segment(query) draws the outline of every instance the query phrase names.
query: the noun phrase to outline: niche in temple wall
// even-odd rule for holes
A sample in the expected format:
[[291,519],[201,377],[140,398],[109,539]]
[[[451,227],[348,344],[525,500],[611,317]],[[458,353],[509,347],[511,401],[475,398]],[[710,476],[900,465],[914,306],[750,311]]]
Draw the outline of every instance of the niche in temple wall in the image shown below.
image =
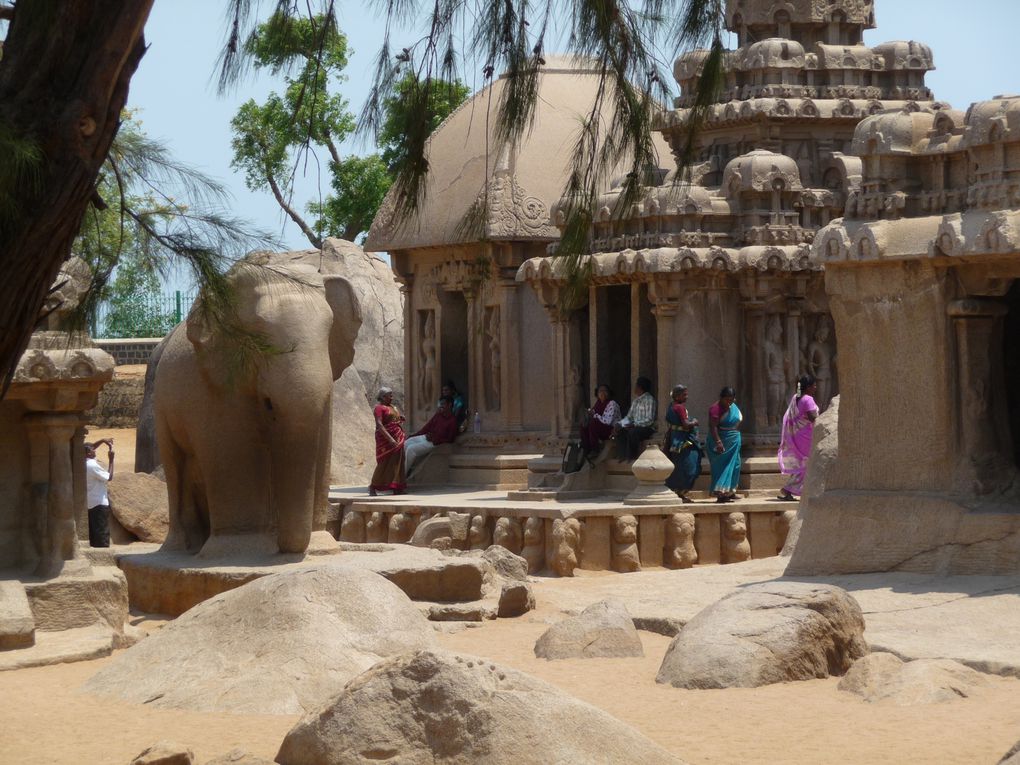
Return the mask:
[[417,392],[417,401],[419,410],[428,411],[437,397],[436,383],[438,367],[437,362],[437,346],[436,311],[431,309],[417,310],[417,316],[419,344],[418,364],[419,374],[419,386]]

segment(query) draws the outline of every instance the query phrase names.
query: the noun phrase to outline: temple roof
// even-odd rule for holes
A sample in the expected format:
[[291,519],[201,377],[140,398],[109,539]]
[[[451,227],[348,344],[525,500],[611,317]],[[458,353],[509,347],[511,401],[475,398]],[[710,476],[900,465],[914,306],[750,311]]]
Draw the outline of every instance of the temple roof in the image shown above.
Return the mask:
[[[430,138],[427,152],[430,168],[425,201],[417,214],[398,223],[395,219],[393,193],[388,194],[375,218],[365,244],[366,251],[389,251],[467,243],[484,239],[508,241],[555,241],[560,235],[550,221],[550,208],[560,198],[567,180],[570,160],[582,118],[592,109],[599,79],[591,66],[577,59],[549,56],[540,78],[535,124],[516,149],[497,150],[494,134],[497,108],[507,80],[503,77],[474,95],[445,120]],[[673,167],[673,161],[664,141],[656,137],[663,167]]]
[[727,27],[736,33],[742,25],[751,26],[772,26],[776,24],[777,14],[785,14],[789,21],[795,24],[815,23],[822,24],[841,18],[844,23],[859,25],[865,28],[873,28],[875,24],[874,0],[726,0],[726,19]]

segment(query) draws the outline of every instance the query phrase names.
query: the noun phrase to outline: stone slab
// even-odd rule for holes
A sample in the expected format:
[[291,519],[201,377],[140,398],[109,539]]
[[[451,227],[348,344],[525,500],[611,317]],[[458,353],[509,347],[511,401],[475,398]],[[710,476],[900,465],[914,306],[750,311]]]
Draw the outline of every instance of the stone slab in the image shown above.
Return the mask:
[[25,648],[0,652],[0,671],[5,671],[98,659],[110,655],[116,646],[117,636],[111,628],[99,625],[88,627],[78,628],[57,632],[36,632],[35,645]]
[[132,608],[147,612],[176,616],[209,598],[266,575],[291,569],[330,566],[364,568],[380,574],[398,586],[412,599],[446,603],[476,601],[482,598],[488,564],[479,558],[447,556],[435,550],[400,545],[356,551],[346,551],[331,555],[299,556],[253,556],[243,559],[203,560],[191,555],[158,551],[136,553],[127,549],[118,555],[118,563],[127,578]]
[[35,622],[23,584],[16,580],[2,580],[0,584],[0,650],[31,648],[35,640]]
[[35,622],[37,631],[52,632],[98,625],[109,627],[119,633],[128,618],[128,586],[123,572],[111,567],[95,567],[88,573],[39,581],[26,581],[24,585]]

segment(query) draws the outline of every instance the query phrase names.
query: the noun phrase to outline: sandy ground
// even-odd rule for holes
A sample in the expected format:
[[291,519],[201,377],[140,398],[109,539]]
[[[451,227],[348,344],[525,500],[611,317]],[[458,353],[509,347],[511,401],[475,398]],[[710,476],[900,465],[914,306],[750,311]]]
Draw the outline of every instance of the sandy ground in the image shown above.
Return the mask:
[[[627,722],[693,765],[750,764],[857,765],[910,763],[992,765],[1020,738],[1020,680],[989,677],[990,685],[970,698],[934,706],[900,707],[886,703],[870,704],[838,691],[836,679],[720,691],[685,691],[655,684],[655,676],[670,639],[642,631],[645,657],[641,659],[608,659],[547,662],[533,657],[533,644],[549,624],[605,596],[623,596],[637,611],[666,609],[685,616],[700,607],[699,598],[713,600],[740,583],[777,576],[776,561],[759,561],[739,567],[696,569],[685,576],[711,579],[712,587],[674,578],[679,572],[650,572],[634,575],[581,576],[571,580],[541,579],[534,585],[540,609],[522,618],[492,622],[439,637],[444,648],[481,656],[533,674]],[[215,714],[158,709],[81,694],[77,689],[110,659],[0,673],[0,764],[127,765],[141,750],[162,739],[182,742],[194,750],[198,764],[238,747],[271,759],[298,717]],[[1016,602],[1006,600],[992,607],[984,592],[994,587],[982,580],[961,588],[960,607],[981,608],[986,619],[1000,614],[1009,644],[1017,643],[1009,619]],[[92,430],[89,438],[115,437],[118,470],[133,470],[134,430]],[[982,616],[969,611],[934,612],[927,618],[942,619],[951,632]],[[856,592],[871,620],[877,620],[886,603],[864,586]],[[933,631],[932,623],[899,620],[896,625],[921,637]],[[934,583],[910,581],[911,586],[931,600]],[[146,630],[158,629],[162,620],[136,618]],[[932,609],[927,599],[918,614]]]
[[[902,765],[906,763],[993,765],[1020,736],[1020,680],[990,677],[990,685],[971,698],[931,707],[900,707],[886,703],[870,704],[838,691],[836,679],[721,691],[684,691],[656,684],[654,678],[670,639],[642,631],[646,657],[639,659],[574,660],[551,662],[534,658],[533,644],[550,623],[564,617],[551,605],[522,618],[494,622],[439,637],[444,648],[485,657],[533,674],[627,722],[691,764],[753,763],[821,765],[831,763]],[[296,717],[190,713],[157,709],[84,695],[76,689],[111,658],[90,662],[0,673],[0,764],[76,763],[125,765],[144,748],[163,738],[192,746],[200,764],[237,746],[271,759]],[[146,628],[158,628],[158,622],[147,622]],[[542,583],[537,588],[541,604]]]

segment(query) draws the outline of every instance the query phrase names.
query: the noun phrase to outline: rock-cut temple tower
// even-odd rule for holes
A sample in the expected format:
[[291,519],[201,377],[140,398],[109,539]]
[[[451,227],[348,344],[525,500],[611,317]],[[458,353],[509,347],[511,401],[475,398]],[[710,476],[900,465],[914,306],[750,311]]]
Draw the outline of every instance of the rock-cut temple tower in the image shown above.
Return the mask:
[[[606,381],[618,392],[627,391],[640,373],[654,380],[662,407],[673,384],[686,383],[700,417],[723,385],[735,386],[744,412],[746,440],[770,451],[778,437],[781,419],[798,375],[810,371],[819,381],[823,406],[838,392],[839,363],[821,264],[811,249],[817,231],[843,214],[848,200],[860,187],[863,161],[852,154],[855,128],[867,116],[886,111],[933,112],[939,108],[925,84],[926,73],[934,68],[931,49],[917,42],[891,42],[869,47],[863,43],[865,31],[876,26],[873,0],[728,0],[726,7],[726,27],[736,35],[740,47],[725,54],[726,82],[697,137],[692,183],[677,187],[671,174],[627,211],[616,210],[617,188],[603,194],[593,233],[593,280],[587,303],[554,327],[553,370],[562,389],[577,369],[589,388]],[[708,52],[695,50],[680,56],[673,69],[681,90],[672,110],[663,115],[657,128],[677,157],[686,143],[697,81]],[[546,305],[556,303],[564,272],[552,255],[526,261],[517,277],[532,284]],[[554,435],[566,435],[572,411],[554,414]],[[564,223],[553,206],[554,223]]]

